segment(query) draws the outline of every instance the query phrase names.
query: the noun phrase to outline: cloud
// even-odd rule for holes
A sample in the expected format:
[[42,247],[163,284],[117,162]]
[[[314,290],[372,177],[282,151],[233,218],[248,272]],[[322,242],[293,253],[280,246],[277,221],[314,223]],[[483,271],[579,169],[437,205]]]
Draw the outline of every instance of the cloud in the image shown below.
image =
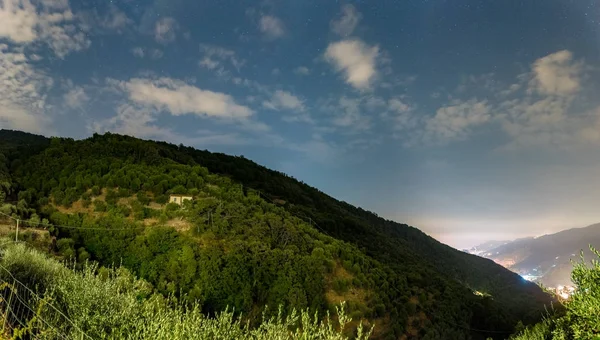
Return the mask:
[[509,86],[502,93],[510,96],[520,91],[521,96],[516,95],[499,103],[497,109],[500,113],[498,121],[509,139],[508,143],[499,148],[500,150],[521,151],[533,149],[548,148],[567,150],[586,145],[600,145],[596,132],[600,127],[598,116],[599,108],[583,109],[575,107],[583,103],[590,103],[594,101],[581,95],[583,71],[587,66],[582,62],[575,61],[571,52],[566,50],[562,50],[538,59],[532,63],[530,72],[518,77],[520,82]]
[[370,128],[370,120],[366,117],[362,115],[360,110],[361,100],[356,98],[350,98],[343,95],[338,101],[337,106],[337,110],[338,114],[336,116],[333,120],[333,124],[337,126],[342,127],[350,128],[353,130],[365,130]]
[[76,87],[67,92],[64,96],[64,100],[67,107],[72,108],[81,108],[90,98],[82,87]]
[[533,78],[530,83],[530,89],[534,90],[543,95],[569,95],[577,92],[580,88],[582,67],[582,63],[572,61],[574,60],[571,52],[566,50],[562,50],[539,59],[534,63],[532,72]]
[[23,53],[12,51],[6,44],[0,44],[0,125],[5,128],[12,128],[37,133],[43,132],[48,133],[50,120],[46,112],[46,93],[52,86],[52,79],[29,63],[27,58]]
[[399,113],[403,113],[408,112],[412,110],[412,107],[404,102],[399,98],[393,98],[388,101],[388,106],[390,110]]
[[373,81],[377,74],[376,67],[376,59],[379,54],[379,50],[378,46],[371,47],[359,40],[354,39],[350,40],[344,40],[334,43],[329,44],[324,55],[326,60],[333,65],[338,72],[343,72],[347,83],[356,88],[361,90],[368,89]]
[[155,59],[154,60],[162,58],[164,54],[161,50],[157,49],[153,49],[150,55],[151,59]]
[[195,144],[195,140],[176,132],[171,129],[159,126],[155,124],[156,120],[156,113],[148,110],[145,106],[129,103],[125,103],[118,106],[114,117],[101,121],[92,122],[88,127],[90,131],[103,133],[109,131],[134,136],[141,138],[148,138],[166,141],[173,143]]
[[491,120],[491,109],[486,101],[479,101],[475,99],[471,99],[467,101],[460,101],[451,105],[446,106],[439,108],[434,116],[427,120],[422,138],[426,144],[443,145],[453,141],[464,140],[472,133],[472,129]]
[[237,104],[231,96],[223,93],[204,90],[175,79],[167,78],[152,79],[134,78],[125,82],[111,81],[128,94],[130,100],[138,104],[142,105],[162,111],[168,111],[173,115],[196,114],[202,116],[207,116],[225,118],[247,118],[255,113],[251,109],[245,106]]
[[135,47],[131,49],[132,54],[137,57],[139,58],[143,58],[145,54],[145,52],[143,48],[139,47]]
[[35,6],[28,1],[4,0],[0,7],[0,37],[8,38],[9,39],[16,43],[24,43],[31,42],[37,39],[38,34],[37,30],[37,26],[40,20],[36,11]]
[[346,37],[352,34],[362,17],[362,14],[356,10],[355,6],[348,4],[343,6],[340,14],[337,18],[332,20],[330,24],[331,31],[343,37]]
[[204,57],[199,63],[200,66],[208,69],[212,70],[218,67],[220,64],[218,61],[214,60],[209,57]]
[[176,38],[176,31],[178,27],[177,21],[171,17],[163,17],[156,22],[154,30],[154,36],[156,41],[162,44],[167,44],[174,41]]
[[173,143],[180,143],[199,146],[212,145],[260,145],[268,147],[275,147],[291,148],[290,144],[286,143],[284,139],[277,135],[269,132],[269,127],[262,123],[249,120],[241,120],[239,127],[241,131],[237,132],[229,130],[228,132],[217,132],[214,128],[199,130],[191,134],[179,132],[171,128],[161,126],[157,123],[159,112],[149,109],[146,105],[133,102],[120,103],[116,108],[116,115],[108,119],[90,122],[87,127],[92,132],[105,132],[110,131],[145,138],[157,139]]
[[255,138],[246,137],[237,132],[220,133],[213,131],[200,131],[193,135],[179,133],[172,129],[162,126],[157,122],[160,115],[165,114],[176,116],[194,114],[203,117],[216,118],[210,123],[217,127],[221,124],[233,124],[241,132],[266,138],[270,135],[270,127],[262,122],[252,120],[253,111],[247,107],[237,104],[232,97],[226,94],[200,89],[178,80],[167,78],[150,79],[144,78],[135,78],[128,81],[121,81],[113,79],[107,79],[108,86],[105,90],[115,94],[123,94],[123,99],[117,107],[115,116],[108,119],[91,121],[88,125],[88,129],[92,131],[113,131],[145,138],[151,138],[193,145],[217,145],[246,144],[256,142]]
[[4,0],[0,5],[0,38],[5,38],[17,44],[46,44],[59,58],[63,58],[71,52],[82,50],[90,46],[90,42],[83,31],[83,27],[77,21],[66,1],[43,1],[36,6],[28,0]]
[[383,98],[376,96],[368,96],[365,101],[365,105],[368,110],[373,111],[380,109],[386,106],[386,102]]
[[237,133],[217,133],[210,131],[199,131],[196,135],[190,136],[179,133],[169,128],[161,127],[156,124],[156,113],[149,111],[145,107],[130,103],[122,104],[117,107],[115,116],[107,120],[92,122],[88,127],[89,130],[103,133],[109,131],[144,138],[156,139],[173,143],[182,143],[186,145],[238,145],[247,144],[248,140]]
[[269,39],[276,39],[282,37],[285,33],[285,27],[282,21],[278,18],[274,16],[268,15],[263,15],[259,21],[259,28],[262,33]]
[[243,67],[246,62],[245,60],[238,57],[234,51],[221,47],[213,45],[205,44],[200,44],[200,51],[204,54],[204,58],[199,62],[200,67],[205,67],[212,70],[216,69],[223,64],[221,62],[228,62],[238,71]]
[[118,7],[113,4],[109,4],[109,10],[107,14],[102,18],[100,18],[99,23],[101,27],[121,33],[124,28],[132,24],[133,24],[133,20],[128,17],[124,12],[118,9]]
[[287,91],[277,90],[273,94],[270,100],[262,102],[262,105],[267,108],[278,111],[281,110],[286,110],[305,111],[304,102],[294,95]]
[[135,47],[131,49],[132,54],[136,57],[141,58],[143,58],[147,56],[151,58],[152,59],[158,59],[162,58],[163,54],[162,50],[156,49],[152,49],[148,50],[141,47]]
[[294,69],[294,73],[298,75],[306,75],[310,74],[310,69],[304,66],[300,66]]

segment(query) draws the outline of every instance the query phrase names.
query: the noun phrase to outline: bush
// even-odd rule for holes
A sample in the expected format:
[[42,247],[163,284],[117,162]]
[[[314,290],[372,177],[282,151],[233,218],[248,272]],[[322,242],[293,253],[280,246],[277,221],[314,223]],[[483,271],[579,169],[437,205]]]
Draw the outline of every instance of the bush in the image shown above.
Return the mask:
[[130,196],[130,191],[128,189],[124,188],[119,188],[117,193],[118,197],[124,198]]
[[91,194],[94,196],[98,196],[101,195],[101,189],[100,187],[96,185],[97,186],[93,186],[91,190]]
[[63,256],[68,259],[75,257],[74,242],[72,239],[68,238],[63,238],[58,240],[56,244],[59,252]]
[[142,191],[139,191],[136,196],[138,201],[144,206],[148,205],[150,203],[150,199],[146,193]]
[[105,202],[97,199],[97,200],[94,201],[95,211],[98,212],[106,212],[107,210],[107,206]]
[[160,195],[155,198],[155,202],[159,204],[166,204],[168,202],[169,198],[169,196],[165,195]]
[[[33,250],[27,248],[21,244],[9,244],[3,249],[1,263],[21,282],[30,287],[35,287],[41,300],[28,295],[27,303],[32,305],[39,319],[52,320],[52,325],[34,321],[35,327],[20,328],[15,322],[9,329],[13,331],[12,337],[37,338],[41,336],[45,339],[74,338],[111,339],[234,339],[248,340],[287,339],[348,339],[342,334],[349,321],[344,304],[336,308],[337,318],[320,321],[316,315],[304,310],[299,313],[294,310],[285,318],[280,307],[278,315],[268,319],[264,313],[262,323],[253,329],[238,316],[228,310],[216,314],[214,318],[208,318],[203,315],[198,305],[184,306],[175,299],[156,294],[148,283],[135,277],[125,268],[109,269],[86,264],[81,271],[75,272]],[[369,338],[372,330],[364,332],[361,324],[354,338],[360,340]],[[0,271],[0,278],[8,280],[10,276],[4,271]],[[336,319],[340,325],[339,330],[334,325]]]

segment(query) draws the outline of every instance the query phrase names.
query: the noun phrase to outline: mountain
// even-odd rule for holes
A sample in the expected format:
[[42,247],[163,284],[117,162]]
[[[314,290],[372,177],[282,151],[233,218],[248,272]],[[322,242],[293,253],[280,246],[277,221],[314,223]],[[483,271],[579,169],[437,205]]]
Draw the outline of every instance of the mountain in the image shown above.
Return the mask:
[[[181,294],[183,298],[201,302],[204,312],[210,314],[232,306],[252,320],[264,310],[266,304],[325,311],[340,301],[346,300],[354,318],[368,320],[376,325],[376,337],[440,338],[465,339],[506,338],[519,320],[526,324],[540,320],[545,306],[556,301],[538,287],[490,260],[462,252],[439,242],[416,228],[384,219],[373,213],[337,200],[310,186],[282,173],[268,169],[245,158],[107,133],[79,141],[61,138],[12,138],[17,132],[1,130],[0,150],[5,150],[3,158],[11,181],[7,199],[18,204],[4,209],[27,222],[23,226],[37,226],[41,217],[55,224],[49,230],[57,239],[55,251],[62,256],[77,260],[93,259],[106,266],[121,263],[152,284],[161,294]],[[187,194],[195,198],[182,208],[169,202],[169,194]]]
[[590,258],[594,255],[589,251],[589,245],[600,247],[600,224],[594,224],[583,228],[575,228],[544,236],[520,239],[495,247],[482,255],[522,275],[529,275],[545,286],[553,287],[571,284],[572,260],[577,262],[580,258],[580,252],[583,251],[584,257]]
[[483,256],[482,254],[486,254],[491,250],[507,243],[511,241],[488,241],[468,249],[463,249],[463,251],[471,254]]

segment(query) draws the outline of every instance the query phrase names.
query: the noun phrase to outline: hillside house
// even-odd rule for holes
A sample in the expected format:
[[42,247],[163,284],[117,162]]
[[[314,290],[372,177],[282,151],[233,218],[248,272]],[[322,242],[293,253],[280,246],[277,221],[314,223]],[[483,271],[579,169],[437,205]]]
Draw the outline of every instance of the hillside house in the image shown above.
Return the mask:
[[188,200],[192,200],[193,198],[192,196],[188,195],[172,194],[169,199],[169,203],[175,203],[179,205],[182,205],[184,201]]

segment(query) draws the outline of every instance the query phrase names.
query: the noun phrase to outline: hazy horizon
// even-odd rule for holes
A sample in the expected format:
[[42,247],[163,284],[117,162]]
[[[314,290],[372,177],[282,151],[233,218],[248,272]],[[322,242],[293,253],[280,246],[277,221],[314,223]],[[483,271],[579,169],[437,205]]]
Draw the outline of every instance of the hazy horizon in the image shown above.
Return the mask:
[[240,3],[235,1],[129,1],[5,0],[0,6],[0,128],[80,138],[109,131],[244,156],[270,168],[287,173],[335,197],[401,223],[408,223],[460,250],[489,240],[535,236],[599,222],[600,182],[596,180],[600,167],[600,99],[596,94],[600,79],[600,6],[590,0],[567,3],[557,0],[485,3],[432,1],[428,2],[301,1]]

